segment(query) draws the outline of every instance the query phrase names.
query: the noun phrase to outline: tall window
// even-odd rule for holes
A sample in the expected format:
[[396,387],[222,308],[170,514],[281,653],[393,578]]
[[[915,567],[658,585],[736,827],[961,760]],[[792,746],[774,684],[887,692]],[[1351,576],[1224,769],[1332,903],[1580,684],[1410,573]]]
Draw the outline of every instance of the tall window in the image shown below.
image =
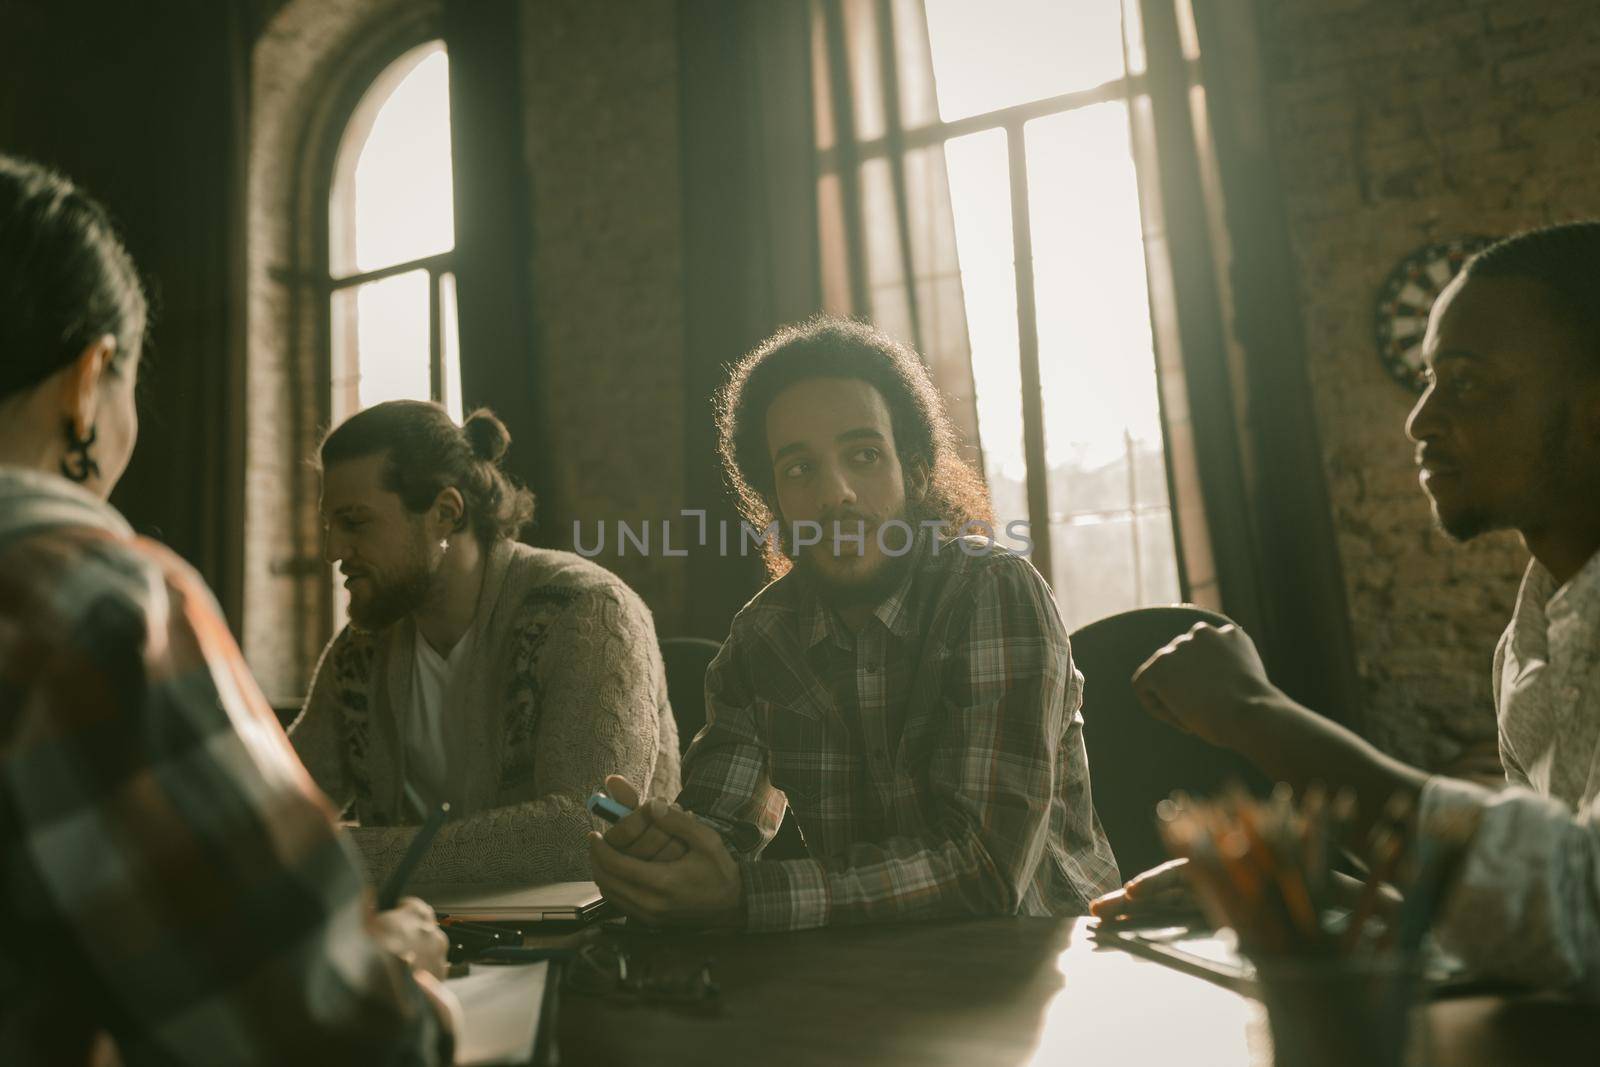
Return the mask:
[[[447,56],[442,41],[433,41],[410,50],[387,67],[362,96],[340,141],[329,198],[330,415],[333,426],[365,407],[395,399],[430,399],[441,402],[458,423],[462,417],[458,326],[453,252],[455,244]],[[347,617],[348,594],[335,575],[332,604],[335,633]]]
[[331,418],[335,424],[364,407],[394,399],[432,399],[441,402],[459,422],[462,415],[454,266],[454,232],[447,54],[441,41],[413,48],[389,66],[363,95],[341,139],[330,193],[328,274],[330,307]]
[[1157,395],[1138,191],[1130,139],[1129,106],[1138,91],[1125,59],[1123,13],[1119,0],[1010,0],[976,5],[967,0],[925,0],[940,122],[927,136],[944,141],[987,476],[1000,522],[1028,518],[1035,543],[1047,539],[1049,576],[1069,629],[1129,607],[1179,600],[1180,590]]

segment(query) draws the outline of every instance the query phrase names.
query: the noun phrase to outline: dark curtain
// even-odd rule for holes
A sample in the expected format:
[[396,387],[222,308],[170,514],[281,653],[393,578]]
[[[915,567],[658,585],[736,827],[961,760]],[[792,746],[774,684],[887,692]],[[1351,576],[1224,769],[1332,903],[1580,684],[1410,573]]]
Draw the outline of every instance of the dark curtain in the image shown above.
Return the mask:
[[1134,143],[1141,167],[1161,390],[1176,518],[1189,587],[1244,625],[1257,640],[1272,676],[1292,697],[1359,727],[1356,681],[1343,582],[1312,404],[1293,263],[1262,114],[1252,0],[1195,3],[1192,24],[1184,0],[1131,0],[1142,27],[1148,96],[1133,108]]
[[504,460],[505,469],[539,495],[537,522],[524,539],[546,545],[553,543],[561,502],[552,497],[545,432],[539,414],[531,261],[530,181],[522,148],[524,141],[519,0],[445,0],[442,10],[443,33],[449,57],[456,238],[456,267],[464,411],[487,405],[506,423],[513,443]]
[[[967,459],[981,468],[973,375],[943,146],[907,145],[904,132],[938,120],[922,0],[684,0],[679,6],[683,138],[688,407],[687,416],[687,506],[707,512],[710,531],[726,522],[736,544],[738,522],[716,457],[712,399],[730,363],[778,327],[823,310],[864,318],[920,351],[945,398]],[[714,532],[705,546],[691,546],[690,633],[721,637],[733,614],[762,584],[759,560],[722,552]]]
[[813,0],[816,133],[823,175],[817,191],[824,305],[829,311],[867,319],[888,334],[910,344],[923,356],[959,436],[963,459],[983,471],[970,345],[943,143],[908,144],[907,132],[939,123],[927,19],[922,0]]
[[195,565],[214,590],[236,632],[242,603],[244,259],[250,34],[259,14],[252,4],[227,0],[168,0],[162,3],[112,4],[65,0],[0,0],[0,150],[29,157],[63,170],[109,207],[153,296],[152,328],[140,374],[140,434],[132,462],[111,499],[137,530],[163,541]]
[[[722,639],[736,610],[759,589],[764,580],[759,554],[739,555],[738,521],[716,456],[713,396],[726,379],[728,366],[778,326],[807,317],[821,306],[817,244],[816,165],[811,104],[810,11],[807,0],[681,0],[679,5],[686,347],[686,507],[707,512],[707,544],[689,544],[690,590],[686,624],[689,634]],[[720,550],[719,523],[728,524],[730,552]]]

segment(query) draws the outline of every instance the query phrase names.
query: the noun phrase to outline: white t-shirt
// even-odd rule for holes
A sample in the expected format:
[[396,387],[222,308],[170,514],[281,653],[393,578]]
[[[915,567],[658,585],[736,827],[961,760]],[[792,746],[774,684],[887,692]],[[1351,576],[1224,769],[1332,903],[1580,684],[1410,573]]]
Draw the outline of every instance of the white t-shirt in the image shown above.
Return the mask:
[[416,634],[413,661],[412,700],[403,724],[406,775],[405,796],[418,818],[424,817],[448,797],[449,770],[446,740],[446,699],[456,672],[467,657],[471,633],[462,637],[446,656],[441,656],[418,630]]

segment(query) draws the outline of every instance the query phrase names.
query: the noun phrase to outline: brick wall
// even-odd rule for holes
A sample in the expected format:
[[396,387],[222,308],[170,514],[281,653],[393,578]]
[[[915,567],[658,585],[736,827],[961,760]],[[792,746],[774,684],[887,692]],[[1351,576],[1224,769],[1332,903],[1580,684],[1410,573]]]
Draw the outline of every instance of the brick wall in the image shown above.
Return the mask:
[[[595,522],[654,520],[675,516],[684,496],[682,257],[679,175],[676,5],[662,0],[594,4],[578,0],[524,0],[522,16],[526,137],[508,150],[524,152],[532,178],[532,304],[541,363],[540,393],[555,489],[543,510],[545,543],[570,545],[573,519]],[[257,43],[253,75],[250,219],[250,414],[247,455],[245,654],[274,702],[298,701],[321,644],[316,486],[303,467],[322,427],[290,414],[318,410],[315,319],[290,315],[290,284],[283,274],[308,227],[290,217],[310,182],[302,171],[298,145],[308,124],[316,125],[341,79],[340,63],[375,28],[432,16],[438,0],[292,0],[275,13]],[[686,561],[658,555],[614,557],[614,537],[599,562],[619,573],[649,604],[663,633],[681,632],[687,585]],[[288,509],[298,483],[302,508]]]
[[1299,275],[1312,383],[1347,586],[1355,644],[1373,740],[1400,756],[1435,767],[1453,759],[1464,743],[1494,737],[1489,671],[1494,642],[1508,618],[1526,555],[1515,535],[1501,534],[1458,547],[1432,529],[1426,501],[1417,486],[1403,424],[1413,398],[1387,378],[1377,362],[1372,334],[1373,297],[1389,269],[1406,253],[1434,239],[1469,233],[1496,234],[1600,212],[1600,10],[1593,0],[1261,0],[1265,89]]
[[[659,0],[598,4],[582,0],[526,0],[523,13],[526,144],[533,195],[534,302],[555,493],[547,535],[556,545],[571,546],[573,521],[582,522],[584,545],[595,545],[597,523],[607,525],[607,546],[597,561],[616,572],[644,597],[663,633],[681,633],[687,587],[687,561],[659,554],[660,522],[675,517],[684,502],[684,339],[676,6]],[[617,521],[652,524],[651,556],[615,554]]]
[[247,390],[243,649],[255,676],[273,704],[290,705],[300,701],[326,636],[321,623],[328,588],[321,560],[316,478],[306,464],[323,432],[317,320],[314,311],[323,296],[309,275],[317,265],[310,219],[326,206],[315,202],[316,179],[309,132],[330,127],[343,65],[375,27],[436,18],[437,0],[295,0],[278,8],[256,41],[252,56],[247,258]]

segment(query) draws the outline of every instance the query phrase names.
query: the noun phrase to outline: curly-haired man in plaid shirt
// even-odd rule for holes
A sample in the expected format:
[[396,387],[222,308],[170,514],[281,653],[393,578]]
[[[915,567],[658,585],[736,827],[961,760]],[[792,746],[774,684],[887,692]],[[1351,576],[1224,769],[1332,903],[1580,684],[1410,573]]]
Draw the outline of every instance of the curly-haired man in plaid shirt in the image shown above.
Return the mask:
[[[1082,684],[1049,589],[1027,560],[970,531],[990,518],[987,494],[976,474],[957,459],[939,396],[917,355],[860,323],[824,318],[778,332],[736,366],[719,405],[721,455],[746,517],[760,528],[777,521],[780,544],[768,552],[776,579],[740,611],[706,678],[707,723],[687,755],[678,804],[651,801],[590,843],[594,876],[608,898],[639,920],[769,930],[950,915],[1075,914],[1119,880],[1114,858],[1093,810],[1079,708]],[[806,859],[762,861],[787,805],[808,847]],[[630,782],[612,776],[606,786],[626,805],[638,802]]]

